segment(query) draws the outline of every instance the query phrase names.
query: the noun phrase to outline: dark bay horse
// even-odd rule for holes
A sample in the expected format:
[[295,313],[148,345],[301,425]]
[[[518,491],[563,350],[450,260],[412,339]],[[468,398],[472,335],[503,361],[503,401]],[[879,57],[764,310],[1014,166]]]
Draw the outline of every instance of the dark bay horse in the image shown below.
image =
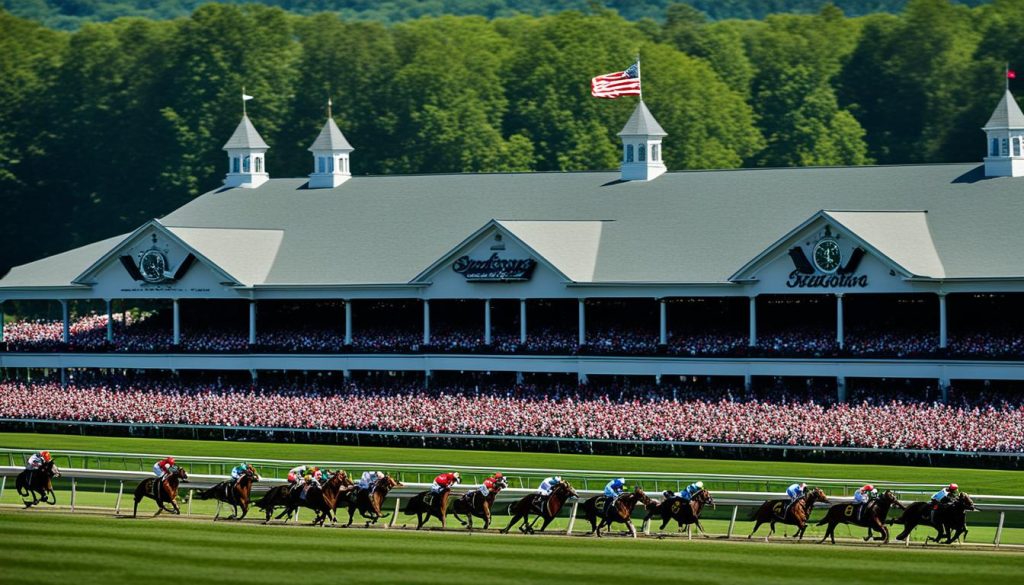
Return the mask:
[[[453,502],[453,515],[463,526],[467,526],[469,530],[473,530],[473,517],[475,516],[484,520],[483,530],[489,528],[491,521],[491,509],[495,499],[499,492],[508,486],[506,478],[502,477],[495,484],[497,489],[489,492],[486,496],[477,489],[472,490]],[[467,517],[467,521],[463,521],[459,516],[460,512]]]
[[831,543],[835,544],[834,530],[838,524],[850,524],[869,528],[868,536],[863,540],[867,541],[872,538],[871,529],[881,532],[882,536],[874,540],[881,540],[886,544],[889,540],[889,531],[885,523],[891,507],[906,509],[898,500],[894,492],[887,490],[876,500],[868,503],[859,518],[857,514],[857,504],[838,504],[831,507],[826,514],[816,525],[820,526],[828,524],[828,528],[820,542],[824,542],[831,537]]
[[[228,479],[196,495],[199,500],[213,499],[231,505],[233,509],[232,515],[228,517],[228,520],[234,519],[241,520],[247,515],[250,503],[250,495],[253,484],[261,478],[252,466],[248,465],[245,471],[235,483]],[[219,518],[220,510],[218,509],[217,514],[214,518],[214,522]],[[241,516],[237,515],[240,507],[242,511]]]
[[[518,522],[522,519],[523,523],[519,529],[525,533],[534,534],[533,524],[542,517],[544,521],[540,529],[542,533],[560,511],[568,499],[579,497],[569,483],[563,480],[552,489],[550,496],[541,500],[540,508],[536,504],[536,493],[525,496],[516,502],[510,505],[508,510],[512,518],[508,526],[500,531],[506,534]],[[531,524],[528,517],[531,513],[538,515]]]
[[[134,493],[134,502],[133,517],[137,517],[138,506],[143,498],[154,499],[159,508],[155,515],[159,515],[163,510],[175,514],[181,514],[176,502],[179,483],[188,481],[187,474],[183,468],[176,466],[171,467],[163,481],[156,477],[147,478],[140,482]],[[167,508],[164,504],[170,504],[171,508]]]
[[55,506],[56,500],[52,485],[52,479],[60,477],[60,471],[55,465],[53,459],[44,463],[37,469],[24,469],[16,478],[16,490],[22,498],[32,497],[33,501],[23,500],[26,508],[41,503]]
[[315,511],[316,515],[311,524],[323,526],[326,519],[331,519],[333,524],[337,522],[335,511],[342,493],[350,482],[346,474],[342,472],[331,474],[329,470],[325,470],[326,474],[330,475],[329,479],[319,488],[309,488],[304,499],[302,495],[302,488],[292,490],[289,506],[284,513],[289,514],[299,507],[306,507]]
[[695,524],[700,534],[707,536],[700,522],[700,516],[704,507],[708,505],[715,506],[714,500],[710,493],[707,489],[702,489],[693,496],[689,502],[685,502],[678,498],[667,498],[656,506],[649,509],[644,521],[646,522],[656,515],[661,517],[662,523],[658,530],[664,530],[666,526],[671,520],[675,520],[680,528]]
[[632,522],[632,513],[637,504],[642,502],[645,506],[652,501],[638,485],[633,492],[625,493],[614,499],[603,495],[594,496],[585,501],[582,506],[585,516],[592,526],[591,533],[596,533],[597,537],[601,537],[601,529],[606,526],[610,528],[614,522],[625,523],[632,538],[637,538],[636,529]]
[[782,499],[766,501],[754,514],[751,519],[755,521],[755,526],[748,538],[749,540],[763,523],[770,523],[771,530],[765,538],[766,542],[775,531],[776,523],[781,522],[785,524],[797,526],[798,530],[793,536],[801,540],[804,533],[815,503],[819,502],[828,503],[827,497],[820,488],[809,488],[805,494],[799,498],[787,509],[788,500]]
[[940,542],[945,538],[945,544],[949,544],[967,535],[966,516],[967,512],[977,510],[972,500],[966,493],[962,493],[947,506],[936,511],[933,516],[931,502],[915,502],[906,507],[900,518],[891,520],[890,524],[896,523],[904,525],[903,531],[895,539],[901,541],[908,538],[913,529],[920,525],[929,526],[936,529],[937,533],[935,537],[927,536],[924,542]]
[[[301,484],[286,484],[273,487],[258,501],[253,504],[265,512],[265,524],[269,523],[275,510],[284,507],[284,511],[277,515],[275,519],[283,519],[287,523],[291,516],[301,505]],[[345,472],[340,470],[330,478],[337,477],[340,484],[338,494],[334,499],[334,506],[333,513],[339,502],[343,500],[345,490],[353,485]]]
[[383,503],[388,493],[395,487],[404,487],[399,481],[389,475],[385,475],[385,477],[377,481],[371,490],[357,489],[348,493],[347,503],[349,520],[346,526],[351,526],[355,511],[358,510],[361,516],[368,519],[367,526],[375,523],[388,515],[381,512]]
[[446,528],[446,517],[450,494],[450,489],[446,488],[440,493],[436,494],[432,494],[430,490],[418,493],[410,499],[404,511],[404,515],[417,515],[417,524],[416,529],[418,530],[429,520],[431,516],[438,518],[441,522],[442,528]]

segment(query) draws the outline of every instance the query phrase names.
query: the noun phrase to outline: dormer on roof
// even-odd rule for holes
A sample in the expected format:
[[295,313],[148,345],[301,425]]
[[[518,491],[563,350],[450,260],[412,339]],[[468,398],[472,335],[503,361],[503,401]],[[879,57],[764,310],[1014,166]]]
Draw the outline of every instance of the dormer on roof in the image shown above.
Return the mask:
[[314,155],[314,172],[310,174],[309,188],[313,189],[322,188],[334,188],[348,180],[351,176],[349,155],[354,150],[345,137],[335,122],[331,114],[331,101],[328,99],[327,119],[319,134],[308,150]]
[[662,138],[668,135],[654,117],[641,99],[619,135],[623,143],[623,156],[621,168],[621,179],[627,181],[650,181],[667,171],[663,161],[661,149]]
[[1017,177],[1024,176],[1024,113],[1007,87],[1003,96],[983,129],[987,134],[988,154],[984,159],[985,175],[990,177],[1005,176]]
[[262,138],[248,117],[244,103],[253,97],[245,95],[243,88],[243,116],[235,130],[223,148],[228,153],[229,161],[229,171],[226,175],[225,182],[225,187],[256,188],[269,180],[269,175],[266,171],[265,160],[265,155],[269,147]]

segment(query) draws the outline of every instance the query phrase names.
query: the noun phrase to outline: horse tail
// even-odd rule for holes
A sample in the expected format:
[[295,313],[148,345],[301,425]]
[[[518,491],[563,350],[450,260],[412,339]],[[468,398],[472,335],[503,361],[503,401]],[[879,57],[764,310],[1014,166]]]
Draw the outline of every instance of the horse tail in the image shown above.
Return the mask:
[[215,493],[219,486],[215,486],[208,489],[194,494],[194,498],[201,500],[205,500],[210,499],[215,497]]
[[753,521],[759,519],[762,512],[765,508],[771,502],[766,502],[756,509],[749,515],[748,520]]
[[269,508],[275,507],[276,503],[275,500],[278,498],[279,488],[285,486],[278,486],[267,491],[258,501],[254,501],[252,504],[261,509],[265,510]]
[[422,501],[422,497],[418,495],[410,498],[404,510],[403,509],[403,513],[409,515],[417,513],[419,506]]

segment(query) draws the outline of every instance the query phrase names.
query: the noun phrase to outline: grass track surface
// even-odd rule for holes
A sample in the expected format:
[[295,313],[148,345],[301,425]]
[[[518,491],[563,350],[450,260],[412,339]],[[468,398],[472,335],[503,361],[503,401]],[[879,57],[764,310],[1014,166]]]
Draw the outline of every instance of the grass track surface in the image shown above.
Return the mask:
[[176,519],[136,520],[86,515],[0,511],[0,531],[4,542],[0,549],[0,583],[29,583],[39,581],[40,559],[45,561],[46,581],[103,584],[152,581],[155,576],[166,576],[174,582],[193,585],[215,583],[279,584],[292,582],[299,575],[336,582],[360,582],[421,584],[486,582],[491,583],[620,583],[770,584],[951,583],[1019,583],[1024,569],[1024,554],[930,549],[911,550],[754,543],[563,538],[362,530],[306,529],[198,522]]
[[693,474],[695,478],[703,474],[748,474],[814,478],[885,480],[896,482],[941,484],[954,481],[971,494],[1024,495],[1024,473],[1019,471],[880,465],[840,464],[669,458],[657,458],[539,453],[319,445],[280,443],[146,439],[12,433],[0,433],[0,447],[33,449],[102,451],[285,460],[298,462],[335,461],[351,461],[393,463],[423,463],[436,465],[440,472],[448,465],[483,466],[496,469],[532,467],[565,470],[600,470],[649,473],[670,472]]

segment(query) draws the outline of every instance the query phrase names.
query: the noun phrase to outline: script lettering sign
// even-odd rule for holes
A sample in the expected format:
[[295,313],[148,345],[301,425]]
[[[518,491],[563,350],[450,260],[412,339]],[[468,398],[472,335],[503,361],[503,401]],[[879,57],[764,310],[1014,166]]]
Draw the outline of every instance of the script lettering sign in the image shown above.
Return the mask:
[[466,281],[483,282],[495,282],[524,281],[529,280],[536,265],[536,261],[532,259],[503,259],[495,252],[487,259],[475,259],[465,256],[458,258],[453,265],[453,270],[465,277]]

